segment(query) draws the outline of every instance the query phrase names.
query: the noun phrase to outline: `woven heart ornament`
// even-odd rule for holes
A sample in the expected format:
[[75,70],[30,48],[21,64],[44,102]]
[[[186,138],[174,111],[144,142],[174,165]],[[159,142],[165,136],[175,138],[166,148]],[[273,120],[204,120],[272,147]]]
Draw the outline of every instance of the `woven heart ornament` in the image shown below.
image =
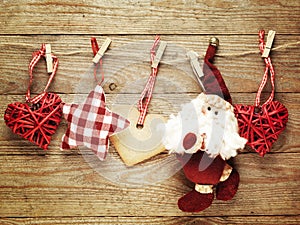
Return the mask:
[[47,85],[42,93],[33,98],[30,97],[30,87],[32,83],[33,77],[33,69],[39,60],[43,57],[45,57],[45,44],[43,44],[40,50],[33,53],[33,58],[29,65],[29,71],[30,79],[26,96],[26,103],[17,102],[9,104],[5,112],[4,117],[5,122],[8,127],[11,128],[14,133],[19,135],[40,147],[46,150],[50,142],[52,136],[55,132],[60,122],[62,114],[61,105],[62,102],[59,96],[53,93],[48,93],[47,90],[54,77],[57,70],[58,64],[58,59],[53,55],[51,55],[54,64],[53,67],[53,71],[49,78]]
[[[277,101],[273,101],[274,96],[275,84],[275,72],[270,58],[269,56],[264,59],[266,66],[263,78],[257,93],[256,98],[255,105],[249,105],[235,104],[235,113],[238,120],[239,127],[239,131],[240,135],[248,140],[247,145],[260,154],[258,155],[264,156],[268,151],[269,153],[273,143],[277,140],[279,135],[285,128],[288,121],[288,111],[286,107],[281,103]],[[267,82],[270,73],[270,78],[272,87],[272,91],[270,96],[264,104],[260,105],[260,99],[261,93]],[[264,30],[259,32],[260,41],[260,45],[259,45],[261,53],[263,53],[265,47],[264,36]]]

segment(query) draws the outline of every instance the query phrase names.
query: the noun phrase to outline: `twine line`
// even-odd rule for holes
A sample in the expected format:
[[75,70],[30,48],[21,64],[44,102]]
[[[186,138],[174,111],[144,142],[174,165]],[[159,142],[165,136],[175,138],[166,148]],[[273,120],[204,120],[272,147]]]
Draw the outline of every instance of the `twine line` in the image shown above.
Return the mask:
[[[234,53],[228,53],[216,54],[217,57],[230,57],[243,56],[253,54],[257,54],[261,52],[258,50],[251,50],[249,51]],[[300,41],[296,41],[296,42],[289,43],[281,45],[271,48],[271,51],[275,51],[284,50],[290,48],[294,48],[300,45]],[[74,50],[76,51],[63,52],[57,51],[53,51],[54,54],[60,56],[68,56],[80,54],[85,53],[90,53],[90,51],[86,50]],[[30,44],[18,43],[0,43],[0,46],[14,46],[31,47],[33,48],[34,46]],[[204,54],[200,55],[199,54],[199,58],[204,58]],[[113,55],[108,52],[107,51],[106,55]],[[167,63],[162,60],[160,63]]]

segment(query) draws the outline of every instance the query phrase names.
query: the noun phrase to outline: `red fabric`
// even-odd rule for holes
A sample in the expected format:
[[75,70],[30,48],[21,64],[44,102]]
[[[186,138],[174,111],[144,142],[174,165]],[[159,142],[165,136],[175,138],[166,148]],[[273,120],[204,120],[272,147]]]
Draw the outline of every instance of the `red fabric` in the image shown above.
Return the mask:
[[[264,59],[266,65],[262,81],[261,82],[260,86],[257,93],[255,102],[255,106],[258,107],[260,106],[260,99],[261,93],[265,86],[267,82],[269,74],[271,78],[270,79],[272,87],[272,90],[270,95],[266,102],[263,104],[267,104],[269,103],[273,100],[275,91],[275,71],[272,64],[270,56],[269,56],[265,58]],[[264,37],[266,31],[263,30],[259,31],[259,48],[262,55],[265,47]]]
[[[100,160],[104,160],[108,151],[109,143],[109,136],[124,129],[129,126],[129,121],[117,114],[110,111],[105,105],[105,96],[104,91],[100,85],[104,79],[104,74],[102,69],[102,78],[100,83],[97,78],[97,67],[102,65],[102,57],[95,67],[94,72],[94,77],[98,84],[93,91],[90,92],[85,101],[81,104],[64,104],[63,109],[64,116],[69,124],[66,132],[62,138],[61,149],[70,149],[79,146],[85,146],[93,150]],[[94,56],[99,52],[99,47],[96,38],[92,37],[91,40],[92,49]]]
[[182,197],[178,200],[178,205],[179,209],[185,212],[198,212],[202,211],[207,208],[211,205],[214,198],[214,194],[212,193],[206,194],[202,194],[194,190],[191,191]]
[[213,65],[213,61],[216,53],[217,47],[212,45],[209,45],[204,59],[203,71],[204,75],[201,79],[202,82],[205,88],[206,95],[207,94],[213,94],[217,95],[221,97],[225,100],[232,104],[232,100],[228,89],[224,81],[220,72],[217,67]]
[[38,102],[42,97],[43,99],[43,95],[46,94],[48,88],[53,80],[58,68],[58,63],[59,63],[58,59],[55,55],[51,54],[51,56],[53,60],[53,71],[50,75],[47,83],[42,94],[39,95],[34,98],[31,98],[30,91],[33,79],[33,72],[34,68],[41,58],[46,58],[46,47],[43,43],[40,50],[33,53],[32,55],[32,59],[29,65],[29,80],[27,92],[26,97],[26,102],[34,103]]
[[[238,172],[234,170],[234,174],[230,176],[230,179],[219,184],[226,162],[219,156],[215,158],[210,158],[205,152],[199,151],[197,153],[191,154],[177,155],[177,157],[183,165],[183,170],[187,179],[197,184],[208,185],[218,185],[218,199],[225,200],[231,199],[235,194],[237,190],[239,182],[239,177]],[[209,45],[206,54],[204,61],[205,61],[203,68],[204,77],[201,78],[203,84],[205,88],[206,94],[216,94],[232,104],[232,100],[229,92],[219,70],[212,64],[217,49],[214,45]],[[199,212],[209,207],[212,203],[214,196],[213,194],[205,194],[199,193],[193,189],[188,193],[179,199],[178,206],[182,211],[189,212]],[[187,147],[195,143],[194,137],[190,135],[184,139],[187,143],[182,144]]]
[[228,179],[224,181],[219,183],[216,188],[216,198],[219,200],[228,201],[226,200],[231,200],[235,195],[238,189],[240,179],[239,174],[234,168]]
[[93,150],[98,157],[102,160],[105,159],[109,145],[109,136],[124,129],[129,126],[129,121],[117,114],[112,112],[105,107],[105,97],[104,92],[101,86],[97,85],[94,90],[90,92],[83,104],[64,104],[63,109],[64,116],[69,124],[66,132],[62,139],[61,149],[69,149],[78,146],[85,146]]
[[91,40],[91,44],[94,57],[95,56],[99,50],[100,49],[98,45],[98,43],[95,37],[92,37]]
[[177,157],[180,161],[182,163],[184,172],[187,178],[191,181],[198,184],[216,184],[219,182],[220,178],[222,175],[226,162],[219,156],[214,159],[210,158],[206,153],[202,151],[198,151],[198,152],[191,155],[189,154],[184,154],[182,157],[178,155],[178,157]]
[[[143,126],[146,116],[148,108],[149,105],[151,100],[156,78],[158,72],[158,68],[153,68],[152,66],[151,70],[151,74],[150,75],[143,91],[138,102],[138,107],[140,114],[139,119],[138,117],[137,125]],[[155,50],[158,45],[160,41],[160,37],[158,36],[156,36],[156,37],[150,52],[151,64],[152,64],[155,58],[156,54]]]
[[183,141],[183,146],[185,150],[187,150],[193,147],[197,140],[197,138],[196,134],[189,132],[191,133],[187,133],[184,138]]
[[[104,72],[102,69],[101,71],[102,67],[102,58],[98,61],[100,62],[96,64],[94,68],[94,75],[95,81],[97,81],[99,85],[104,81]],[[99,50],[100,49],[97,41],[95,37],[92,37],[91,40],[91,45],[94,57],[98,52]],[[97,75],[97,71],[100,67],[101,72],[102,72],[101,75],[101,81],[98,80]]]

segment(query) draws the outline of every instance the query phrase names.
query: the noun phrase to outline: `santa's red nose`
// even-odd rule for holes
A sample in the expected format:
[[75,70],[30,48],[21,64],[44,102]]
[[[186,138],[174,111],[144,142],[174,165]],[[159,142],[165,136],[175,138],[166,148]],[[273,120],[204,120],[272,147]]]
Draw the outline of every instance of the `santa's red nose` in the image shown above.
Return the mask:
[[183,146],[185,150],[187,150],[193,147],[195,144],[197,140],[197,136],[193,133],[190,133],[186,134],[186,135],[183,140]]

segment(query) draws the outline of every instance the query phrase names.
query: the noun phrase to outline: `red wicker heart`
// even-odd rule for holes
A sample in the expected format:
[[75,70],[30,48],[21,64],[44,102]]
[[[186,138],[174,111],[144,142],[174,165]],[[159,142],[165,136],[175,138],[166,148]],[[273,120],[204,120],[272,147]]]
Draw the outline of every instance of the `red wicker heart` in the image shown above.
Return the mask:
[[27,104],[17,102],[9,104],[5,112],[4,118],[7,125],[15,133],[19,135],[42,148],[46,150],[50,142],[52,136],[55,132],[60,122],[62,114],[62,110],[60,106],[62,102],[59,96],[53,93],[41,93],[42,98],[38,101],[30,106]]
[[281,103],[277,101],[272,101],[267,104],[262,105],[260,109],[254,106],[250,106],[244,105],[239,104],[235,105],[235,113],[238,120],[239,127],[239,131],[240,135],[248,140],[247,145],[263,156],[270,151],[272,145],[277,139],[279,135],[285,128],[288,121],[288,111],[285,106]]

